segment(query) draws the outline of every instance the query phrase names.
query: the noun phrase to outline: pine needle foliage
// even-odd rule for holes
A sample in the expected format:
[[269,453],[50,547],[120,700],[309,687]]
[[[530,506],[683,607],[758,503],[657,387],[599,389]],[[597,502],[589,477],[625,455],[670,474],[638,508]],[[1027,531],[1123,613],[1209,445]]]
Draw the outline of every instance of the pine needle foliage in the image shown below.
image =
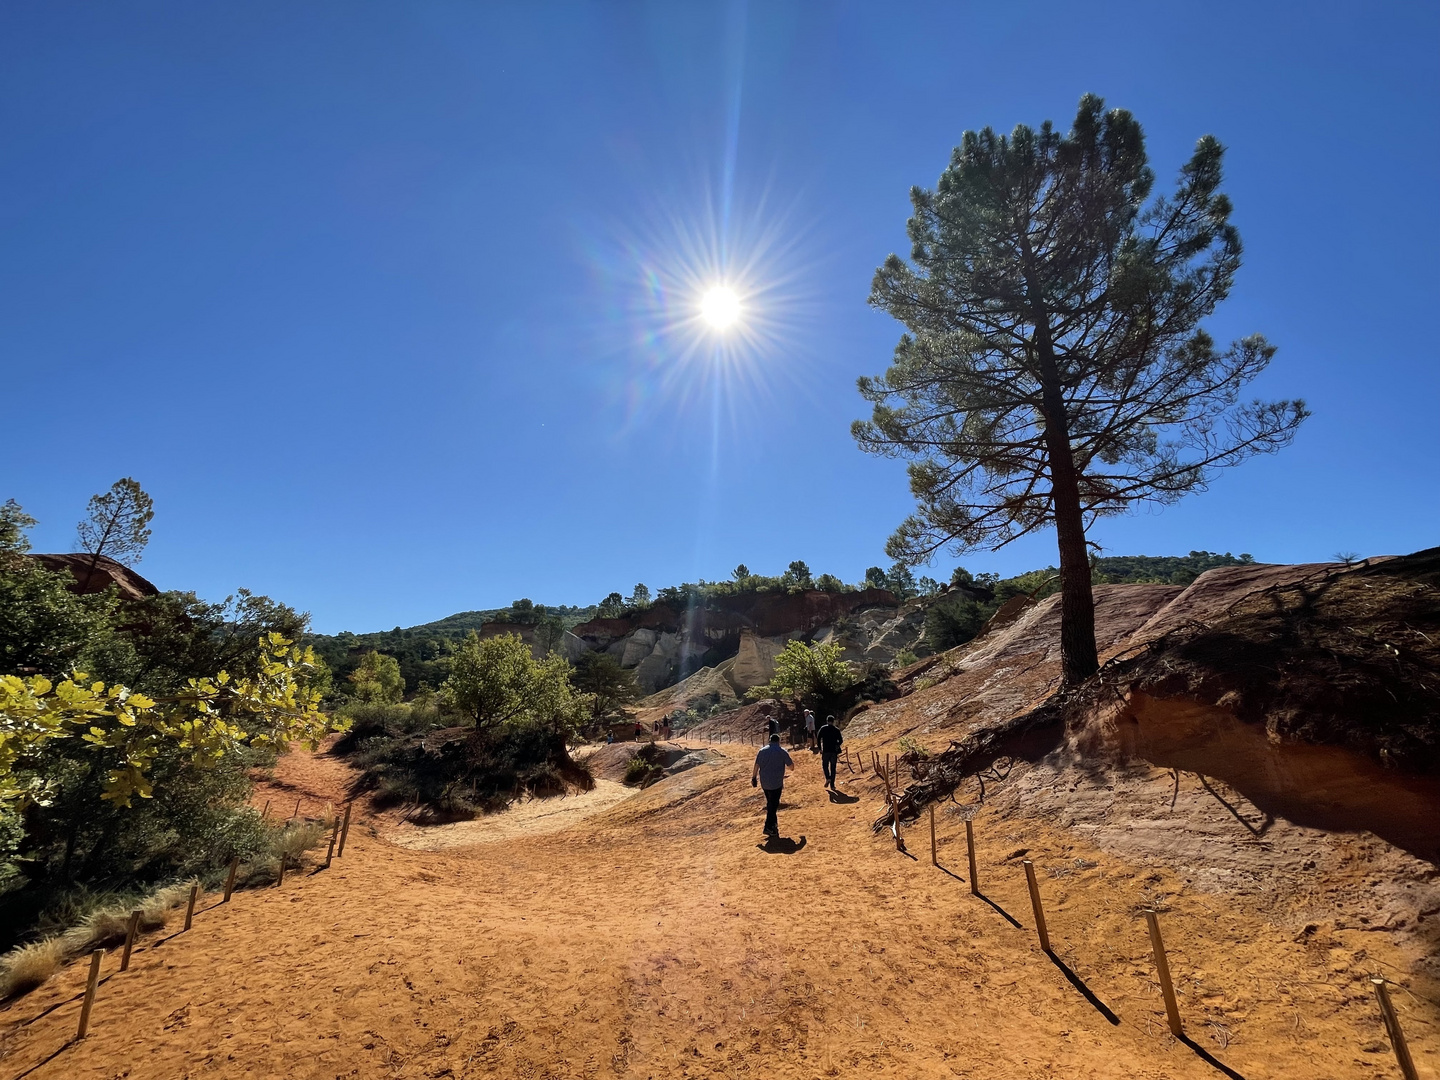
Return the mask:
[[1172,194],[1151,199],[1153,180],[1139,123],[1089,94],[1082,98],[1070,132],[1020,125],[1007,137],[990,130],[966,132],[935,189],[913,188],[909,262],[892,254],[876,272],[869,302],[906,326],[886,374],[859,380],[860,393],[874,406],[871,418],[852,429],[864,451],[909,459],[910,486],[918,507],[888,541],[888,554],[907,563],[924,562],[947,544],[957,551],[999,547],[1040,528],[1056,526],[1062,576],[1062,646],[1066,681],[1082,680],[1097,669],[1086,530],[1098,518],[1124,512],[1138,502],[1169,503],[1205,487],[1215,470],[1287,444],[1308,412],[1300,400],[1241,402],[1241,389],[1266,368],[1276,349],[1257,333],[1220,348],[1200,324],[1229,293],[1243,253],[1228,199],[1220,190],[1223,148],[1211,135],[1200,139]]

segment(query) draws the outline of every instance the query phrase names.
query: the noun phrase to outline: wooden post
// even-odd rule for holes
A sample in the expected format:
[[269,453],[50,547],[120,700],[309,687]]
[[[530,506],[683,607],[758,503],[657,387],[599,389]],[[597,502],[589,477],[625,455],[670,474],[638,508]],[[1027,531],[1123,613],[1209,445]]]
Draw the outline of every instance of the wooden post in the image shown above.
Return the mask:
[[279,872],[276,888],[283,886],[284,879],[287,860],[287,856],[283,851],[280,857]]
[[353,799],[351,802],[347,802],[341,830],[337,853],[337,857],[343,857],[344,848],[348,835],[348,831],[353,803]]
[[183,930],[188,932],[191,928],[194,911],[199,891],[199,883],[192,885],[189,897]]
[[262,812],[262,821],[268,820],[268,811],[272,802],[268,799]]
[[79,1020],[76,1039],[83,1039],[87,1033],[92,1007],[96,992],[101,963],[104,953],[104,949],[97,949],[92,952],[86,988]]
[[973,895],[979,895],[977,866],[973,830],[973,820],[966,817],[965,824],[970,882],[971,891]]
[[126,937],[123,949],[122,958],[119,970],[124,973],[128,968],[130,959],[138,929],[141,913],[141,909],[134,909],[131,914],[128,924]]
[[340,829],[340,819],[337,815],[335,819],[325,862],[326,869],[330,867],[338,838]]
[[1048,933],[1033,865],[1031,860],[1025,859],[1023,863],[1028,885],[1034,918],[1042,950],[1048,954],[1051,950]]
[[933,801],[929,807],[929,816],[930,834],[932,858],[932,865],[939,867],[936,841],[935,818],[935,809]]
[[294,811],[292,815],[292,820],[299,817],[299,811],[303,797],[297,797],[297,800]]
[[1394,1009],[1389,997],[1386,982],[1383,978],[1372,977],[1371,981],[1374,988],[1391,1045],[1404,1080],[1418,1080],[1418,1074]]
[[891,799],[896,847],[897,851],[905,851],[904,843],[901,836],[900,813],[900,808],[899,799],[892,792]]
[[1163,943],[1158,925],[1157,913],[1152,909],[1146,909],[1145,914],[1152,946],[1152,950],[1166,1010],[1169,1029],[1174,1036],[1178,1038],[1183,1034],[1183,1029]]
[[239,856],[234,856],[231,861],[227,875],[223,903],[229,903],[233,890],[239,863]]

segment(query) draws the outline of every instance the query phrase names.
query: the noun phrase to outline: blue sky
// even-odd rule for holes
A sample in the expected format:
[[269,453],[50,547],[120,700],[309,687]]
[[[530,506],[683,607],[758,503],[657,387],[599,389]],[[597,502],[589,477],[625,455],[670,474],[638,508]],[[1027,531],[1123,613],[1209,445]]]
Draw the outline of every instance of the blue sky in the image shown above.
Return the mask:
[[[1431,4],[1040,4],[134,4],[9,4],[0,9],[0,381],[6,419],[0,489],[38,518],[37,550],[69,550],[88,495],[132,474],[156,497],[154,537],[139,570],[160,585],[218,598],[242,585],[310,611],[320,631],[385,629],[526,597],[549,603],[591,603],[611,590],[727,576],[736,563],[776,573],[792,558],[855,581],[910,507],[901,464],[862,456],[847,429],[865,411],[853,379],[883,370],[900,329],[865,303],[873,269],[904,241],[910,184],[933,185],[964,129],[1069,120],[1087,90],[1138,115],[1162,190],[1205,132],[1227,145],[1227,184],[1248,256],[1232,296],[1210,325],[1218,338],[1263,331],[1281,350],[1254,393],[1307,399],[1314,413],[1291,448],[1235,469],[1180,505],[1102,523],[1093,536],[1112,554],[1245,551],[1274,562],[1412,550],[1440,542],[1440,368],[1432,325],[1440,283],[1440,7]],[[723,346],[681,324],[721,266],[751,289],[749,332]],[[1052,534],[958,561],[1007,574],[1056,561]]]

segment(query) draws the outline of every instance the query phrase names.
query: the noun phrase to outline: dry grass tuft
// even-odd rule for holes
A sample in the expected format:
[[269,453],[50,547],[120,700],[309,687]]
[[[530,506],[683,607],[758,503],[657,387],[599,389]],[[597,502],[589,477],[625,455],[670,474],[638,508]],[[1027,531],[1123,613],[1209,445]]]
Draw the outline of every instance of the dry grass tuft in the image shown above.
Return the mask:
[[68,952],[64,936],[57,936],[16,948],[0,959],[0,1001],[27,993],[42,985],[57,972],[67,958]]
[[319,846],[328,836],[329,830],[323,821],[303,822],[288,824],[272,841],[272,851],[277,859],[296,860],[306,851]]

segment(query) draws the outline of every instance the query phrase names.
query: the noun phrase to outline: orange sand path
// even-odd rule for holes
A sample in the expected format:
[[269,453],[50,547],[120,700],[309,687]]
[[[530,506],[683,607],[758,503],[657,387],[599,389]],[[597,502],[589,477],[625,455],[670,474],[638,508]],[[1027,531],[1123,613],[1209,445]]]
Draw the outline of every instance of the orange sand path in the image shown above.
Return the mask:
[[[911,830],[912,860],[867,826],[878,810],[876,782],[842,777],[859,802],[833,803],[822,790],[818,760],[803,753],[781,819],[798,850],[772,853],[758,847],[762,807],[740,747],[730,761],[685,772],[562,832],[434,852],[410,850],[384,840],[389,819],[357,819],[344,857],[329,870],[290,876],[282,887],[240,894],[226,907],[207,896],[190,932],[142,948],[125,974],[109,956],[88,1039],[71,1046],[85,964],[74,964],[44,988],[0,1010],[0,1077],[80,1078],[599,1077],[1219,1077],[1223,1073],[1166,1032],[1137,901],[1144,892],[1175,883],[1080,846],[1072,835],[1038,826],[1016,843],[1013,824],[978,818],[982,884],[994,906],[970,896],[966,882],[929,865],[928,831]],[[1224,898],[1191,892],[1163,919],[1187,1010],[1222,999],[1249,1009],[1244,1037],[1233,1042],[1197,1024],[1195,1039],[1236,1075],[1257,1078],[1398,1075],[1388,1051],[1362,1050],[1377,1037],[1367,986]],[[1059,880],[1042,877],[1055,952],[1120,1022],[1113,1025],[1037,946],[1016,848],[1083,867]],[[282,761],[275,798],[339,799],[345,768],[332,759],[296,754]],[[1405,1002],[1423,1075],[1433,1075],[1435,1017],[1427,1005]],[[941,814],[941,863],[965,876],[963,825]]]

